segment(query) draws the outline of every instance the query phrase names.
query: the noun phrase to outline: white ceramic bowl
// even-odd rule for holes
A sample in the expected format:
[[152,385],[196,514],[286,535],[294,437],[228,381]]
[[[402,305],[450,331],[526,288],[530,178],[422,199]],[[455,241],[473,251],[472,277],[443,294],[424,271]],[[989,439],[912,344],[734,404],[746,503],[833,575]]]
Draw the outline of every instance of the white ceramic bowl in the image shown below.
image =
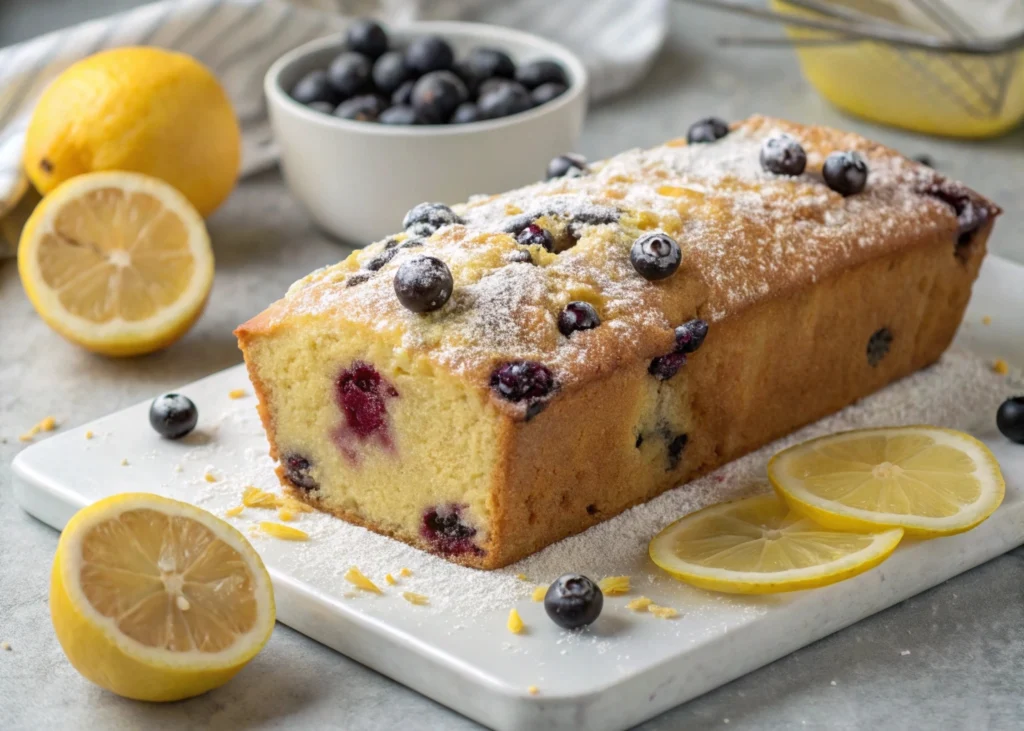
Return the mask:
[[273,64],[265,78],[265,92],[285,179],[293,193],[320,226],[354,246],[363,246],[400,230],[402,218],[413,205],[426,201],[460,203],[473,194],[498,193],[542,179],[551,158],[575,149],[586,108],[587,72],[577,57],[563,47],[535,36],[496,26],[454,22],[421,22],[389,30],[393,45],[400,48],[419,35],[438,34],[450,42],[459,58],[478,44],[504,49],[519,63],[540,58],[551,58],[563,65],[570,79],[569,89],[557,99],[529,111],[509,117],[463,125],[395,126],[345,120],[311,110],[291,99],[286,92],[309,70],[325,67],[344,45],[343,37],[335,36],[310,42],[291,51]]

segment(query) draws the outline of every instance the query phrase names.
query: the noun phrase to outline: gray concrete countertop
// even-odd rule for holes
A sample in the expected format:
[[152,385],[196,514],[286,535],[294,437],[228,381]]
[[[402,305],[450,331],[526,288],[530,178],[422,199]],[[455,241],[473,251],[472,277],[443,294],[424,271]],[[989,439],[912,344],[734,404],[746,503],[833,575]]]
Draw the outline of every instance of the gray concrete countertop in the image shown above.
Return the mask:
[[[167,705],[149,705],[120,699],[87,683],[66,662],[51,629],[47,605],[48,575],[58,533],[27,516],[12,502],[10,462],[22,446],[16,435],[51,413],[64,427],[80,424],[241,361],[230,330],[280,294],[293,280],[348,253],[316,231],[290,198],[276,171],[246,180],[209,223],[217,258],[216,284],[206,313],[186,338],[163,353],[131,360],[108,360],[92,356],[58,338],[37,318],[23,294],[13,261],[0,262],[0,614],[0,639],[12,646],[0,655],[0,729],[342,728],[471,729],[472,722],[279,624],[267,648],[232,683],[203,697]],[[1024,674],[1024,548],[1004,556],[644,724],[642,729],[943,728],[1021,728],[1024,703],[1019,681]],[[724,51],[711,40],[720,30],[765,30],[680,4],[673,4],[672,34],[650,77],[632,93],[595,108],[588,119],[581,148],[591,158],[681,135],[691,120],[710,113],[733,119],[760,112],[856,129],[912,154],[931,153],[939,169],[970,184],[1008,209],[991,244],[995,251],[1024,262],[1024,246],[1016,235],[1024,220],[1024,132],[984,143],[937,140],[868,125],[839,115],[806,86],[789,51]],[[129,0],[8,0],[0,4],[0,45],[133,3]]]

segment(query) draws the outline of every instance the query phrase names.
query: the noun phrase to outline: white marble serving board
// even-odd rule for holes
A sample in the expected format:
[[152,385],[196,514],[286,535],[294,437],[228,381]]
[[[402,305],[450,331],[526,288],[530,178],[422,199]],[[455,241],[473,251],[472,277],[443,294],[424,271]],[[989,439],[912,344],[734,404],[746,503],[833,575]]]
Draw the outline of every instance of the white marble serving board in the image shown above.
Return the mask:
[[[304,544],[254,536],[253,540],[274,578],[279,621],[484,724],[499,729],[615,729],[627,727],[703,693],[1024,543],[1024,447],[1010,444],[990,426],[973,430],[997,454],[1007,481],[1006,501],[991,519],[967,534],[928,542],[906,541],[889,560],[866,574],[830,587],[787,595],[746,598],[712,594],[669,580],[648,561],[645,549],[654,510],[675,511],[656,518],[661,525],[702,503],[681,488],[506,570],[486,573],[465,569],[320,514],[307,514],[291,525],[308,530],[313,538]],[[198,431],[182,442],[163,441],[147,426],[147,402],[57,435],[23,451],[14,462],[16,498],[27,512],[60,529],[77,509],[104,496],[126,491],[150,491],[195,503],[218,514],[238,503],[245,484],[277,489],[245,373],[240,365],[179,389],[198,404],[201,414]],[[533,582],[549,581],[554,573],[585,569],[598,574],[605,564],[611,573],[630,573],[636,591],[680,611],[678,619],[664,620],[626,610],[627,597],[608,598],[601,619],[582,633],[567,633],[555,627],[528,597],[534,584],[514,577],[523,570]],[[991,256],[985,265],[958,343],[986,358],[1000,357],[1024,365],[1024,322],[1010,314],[1024,312],[1024,267]],[[414,574],[380,598],[355,591],[341,576],[354,563],[383,585],[383,572],[410,566]],[[234,523],[247,532],[260,520],[274,520],[274,513],[247,509]],[[512,636],[504,626],[510,607],[517,606],[529,631]],[[400,598],[403,589],[428,595],[430,607],[413,606]],[[971,414],[973,424],[994,424],[994,413]],[[727,484],[741,473],[726,467],[716,480]],[[228,392],[247,387],[248,397],[231,400]],[[704,500],[716,476],[704,481]],[[981,325],[982,315],[993,315],[991,326]],[[209,470],[218,480],[210,484],[203,477]]]

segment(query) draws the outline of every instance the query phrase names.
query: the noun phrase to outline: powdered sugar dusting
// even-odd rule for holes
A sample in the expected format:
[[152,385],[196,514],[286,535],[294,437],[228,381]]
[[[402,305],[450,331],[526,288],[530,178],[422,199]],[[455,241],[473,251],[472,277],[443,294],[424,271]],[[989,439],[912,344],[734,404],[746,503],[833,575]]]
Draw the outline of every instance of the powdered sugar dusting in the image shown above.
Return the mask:
[[[292,525],[310,534],[309,542],[292,544],[275,554],[275,566],[293,577],[353,602],[372,602],[373,612],[403,611],[407,606],[400,592],[413,591],[428,596],[429,604],[415,610],[434,613],[449,620],[453,631],[491,611],[528,601],[533,588],[571,570],[597,579],[612,575],[630,575],[635,595],[670,596],[675,582],[649,563],[646,544],[664,526],[683,515],[721,501],[743,497],[765,489],[766,461],[779,449],[810,438],[852,428],[926,423],[965,430],[991,426],[998,404],[1010,394],[1024,390],[1024,378],[1018,371],[1002,377],[993,373],[986,362],[964,351],[951,350],[935,365],[894,384],[848,408],[692,482],[556,544],[505,569],[488,572],[459,566],[319,512],[299,514]],[[281,492],[270,457],[250,447],[226,455],[221,443],[238,433],[250,440],[263,438],[258,418],[251,408],[233,403],[217,426],[218,437],[192,448],[182,459],[188,471],[185,475],[169,472],[162,490],[219,514],[240,503],[242,490],[250,484],[276,494]],[[250,537],[259,552],[283,543],[253,529],[260,520],[275,520],[271,511],[247,508],[230,521]],[[342,577],[353,564],[384,589],[385,597],[375,597],[354,589]],[[677,607],[685,612],[712,611],[714,602],[731,600],[700,593],[701,606]],[[216,484],[202,481],[202,471],[208,463],[218,464],[223,476]],[[399,577],[395,587],[384,584],[386,572],[398,577],[401,567],[412,569],[412,577]],[[566,642],[583,642],[589,639],[566,636]]]
[[[314,273],[291,289],[288,298],[270,310],[270,321],[309,317],[344,319],[370,329],[396,347],[413,350],[463,376],[485,382],[498,361],[535,359],[550,367],[563,387],[587,380],[620,364],[661,355],[670,344],[672,327],[697,315],[714,323],[769,297],[780,297],[830,275],[936,235],[948,233],[952,250],[957,224],[952,207],[920,191],[938,179],[934,171],[856,135],[755,116],[715,143],[698,145],[668,144],[648,150],[633,150],[592,165],[588,175],[542,182],[500,195],[479,196],[455,208],[466,224],[446,225],[428,239],[408,241],[401,234],[358,251],[342,263]],[[452,299],[440,311],[423,316],[403,309],[391,285],[400,264],[423,253],[438,257],[450,267],[455,283]],[[661,229],[679,241],[684,263],[673,277],[658,283],[645,281],[629,264],[629,247],[644,231]],[[846,198],[830,190],[821,179],[820,168],[829,152],[858,149],[871,167],[866,191]],[[793,178],[763,171],[758,158],[764,140],[779,134],[790,134],[807,150],[807,172]],[[557,313],[573,299],[585,299],[598,309],[603,325],[567,338],[557,333]],[[516,244],[514,234],[532,222],[552,232],[557,254],[532,245],[530,263],[513,261],[526,249]]]

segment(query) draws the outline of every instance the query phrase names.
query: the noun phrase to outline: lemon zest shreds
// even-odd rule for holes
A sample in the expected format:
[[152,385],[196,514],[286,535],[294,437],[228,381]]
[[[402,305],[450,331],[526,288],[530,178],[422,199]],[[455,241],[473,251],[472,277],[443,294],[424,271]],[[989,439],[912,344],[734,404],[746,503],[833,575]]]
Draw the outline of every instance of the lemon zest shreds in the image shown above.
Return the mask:
[[356,567],[354,566],[348,570],[344,576],[345,579],[358,588],[367,591],[377,594],[382,594],[381,589]]
[[305,532],[296,528],[275,523],[264,521],[259,523],[260,529],[269,535],[283,540],[298,541],[305,541],[309,539],[309,535]]
[[405,600],[414,605],[423,606],[429,604],[429,599],[425,595],[413,592],[403,592],[402,596]]
[[605,596],[616,596],[625,594],[630,591],[630,576],[611,576],[600,580],[597,584]]
[[662,606],[651,603],[647,607],[647,612],[661,619],[670,619],[678,616],[678,611],[675,609],[670,607]]
[[523,632],[525,626],[518,612],[515,608],[512,608],[509,613],[507,623],[508,630],[514,634],[519,634]]
[[653,601],[646,597],[642,596],[632,600],[626,604],[627,609],[636,612],[647,612]]
[[543,586],[536,586],[533,591],[531,597],[534,602],[543,602],[549,587]]
[[385,575],[385,582],[389,585],[396,585],[397,581],[390,572]]

